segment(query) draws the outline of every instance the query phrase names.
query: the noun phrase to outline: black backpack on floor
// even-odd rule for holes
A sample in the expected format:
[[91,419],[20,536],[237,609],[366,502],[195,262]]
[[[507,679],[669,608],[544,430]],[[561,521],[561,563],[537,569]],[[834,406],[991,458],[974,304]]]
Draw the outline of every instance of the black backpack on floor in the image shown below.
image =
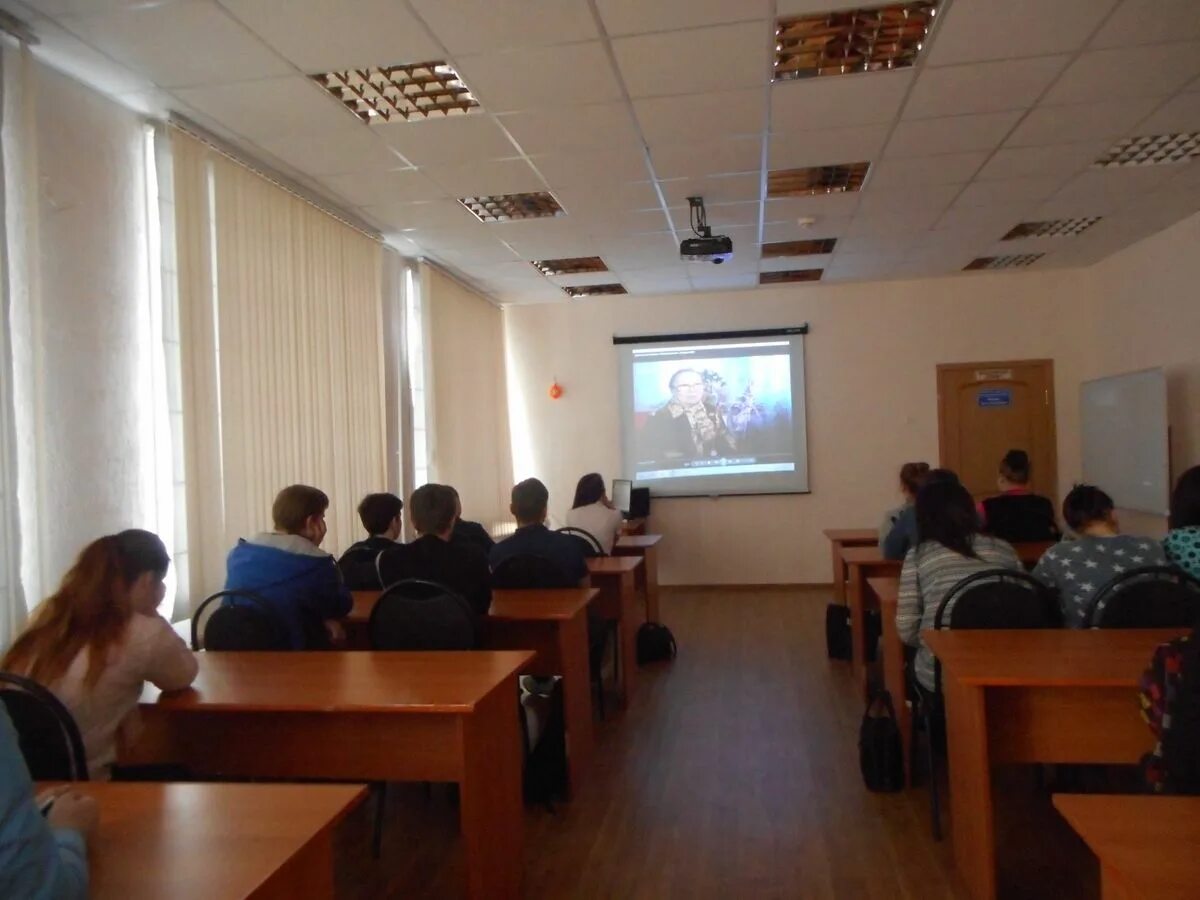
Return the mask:
[[677,654],[677,645],[672,633],[668,627],[660,623],[652,622],[646,622],[639,627],[636,637],[636,657],[639,665],[648,663],[673,660]]
[[827,647],[827,654],[830,659],[847,660],[851,659],[851,638],[850,611],[847,605],[834,603],[827,605],[825,626]]
[[882,690],[874,694],[869,702],[860,727],[859,745],[860,767],[866,788],[875,792],[896,792],[904,789],[904,770],[902,744],[891,696],[889,692]]

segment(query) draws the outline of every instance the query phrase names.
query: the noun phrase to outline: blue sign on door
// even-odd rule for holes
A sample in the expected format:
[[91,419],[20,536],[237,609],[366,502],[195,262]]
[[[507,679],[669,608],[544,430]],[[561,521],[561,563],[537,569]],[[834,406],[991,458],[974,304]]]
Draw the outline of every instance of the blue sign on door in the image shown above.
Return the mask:
[[978,392],[978,405],[985,408],[1004,407],[1011,406],[1012,398],[1012,392],[1008,389],[985,389]]

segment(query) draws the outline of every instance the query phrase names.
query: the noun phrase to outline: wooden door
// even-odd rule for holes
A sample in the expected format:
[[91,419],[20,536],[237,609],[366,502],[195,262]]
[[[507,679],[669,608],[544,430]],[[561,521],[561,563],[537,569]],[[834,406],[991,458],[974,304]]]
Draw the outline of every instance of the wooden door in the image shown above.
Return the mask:
[[1057,470],[1052,360],[1016,361],[938,365],[939,439],[941,465],[958,473],[963,482],[977,499],[997,494],[996,479],[1000,460],[1009,449],[1025,449],[1031,460],[1031,487],[1035,492],[1051,498],[1056,503]]

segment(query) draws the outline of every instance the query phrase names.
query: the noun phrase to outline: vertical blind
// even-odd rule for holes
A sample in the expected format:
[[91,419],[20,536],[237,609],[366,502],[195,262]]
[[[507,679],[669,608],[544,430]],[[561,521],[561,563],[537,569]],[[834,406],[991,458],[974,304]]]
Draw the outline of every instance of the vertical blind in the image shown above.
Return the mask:
[[238,538],[271,528],[270,509],[277,490],[291,483],[307,483],[323,489],[331,498],[325,548],[334,553],[352,543],[360,529],[355,510],[361,495],[386,486],[381,249],[377,242],[175,128],[172,138],[184,400],[184,433],[193,603],[223,585],[225,555]]

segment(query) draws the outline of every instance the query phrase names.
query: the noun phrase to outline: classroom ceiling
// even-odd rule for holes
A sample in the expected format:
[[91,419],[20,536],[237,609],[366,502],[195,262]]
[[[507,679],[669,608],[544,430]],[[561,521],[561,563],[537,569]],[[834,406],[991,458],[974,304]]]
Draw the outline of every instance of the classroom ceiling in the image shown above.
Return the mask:
[[[1200,209],[1200,161],[1100,168],[1095,164],[1125,138],[1184,134],[1125,154],[1140,159],[1200,152],[1186,136],[1200,131],[1200,0],[941,0],[935,14],[912,67],[772,81],[777,18],[873,6],[817,0],[0,0],[33,27],[46,60],[146,113],[178,112],[364,219],[403,252],[428,256],[504,303],[569,301],[563,286],[618,283],[632,295],[747,288],[800,269],[797,279],[833,282],[952,274],[972,266],[1086,266]],[[430,118],[353,114],[309,75],[432,61],[453,66],[469,94],[455,96],[467,113]],[[703,195],[713,232],[733,237],[735,256],[722,266],[678,260],[678,242],[690,234],[686,197]],[[483,223],[458,198],[548,192],[565,212],[557,217]],[[769,171],[865,163],[867,173],[820,169],[815,181],[861,189],[775,199],[766,197]],[[599,257],[608,269],[545,276],[531,261]],[[795,241],[824,252],[795,256],[761,245]],[[786,184],[806,184],[814,173],[801,173]]]

